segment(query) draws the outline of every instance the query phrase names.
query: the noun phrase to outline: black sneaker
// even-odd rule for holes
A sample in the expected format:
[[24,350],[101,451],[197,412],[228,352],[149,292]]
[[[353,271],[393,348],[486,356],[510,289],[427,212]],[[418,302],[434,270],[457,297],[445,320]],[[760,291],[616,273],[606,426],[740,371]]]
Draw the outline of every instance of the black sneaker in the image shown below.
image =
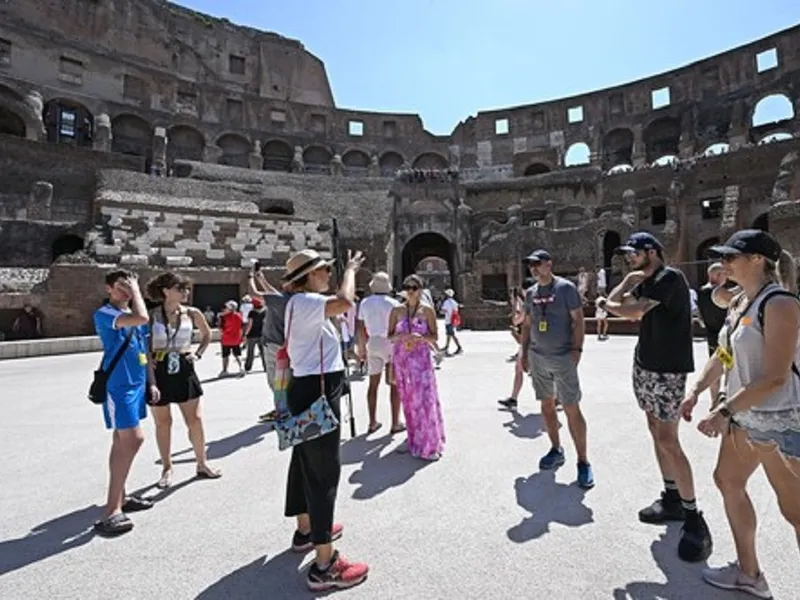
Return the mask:
[[667,499],[665,492],[662,492],[661,498],[657,500],[649,506],[639,511],[639,521],[652,524],[661,524],[670,521],[685,521],[685,512],[679,499],[673,500]]
[[[304,534],[296,530],[293,536],[292,543],[292,550],[297,553],[303,553],[308,552],[313,549],[312,534],[309,532]],[[338,540],[343,535],[343,527],[341,524],[335,523],[332,528],[331,537],[331,542]]]
[[708,527],[702,514],[698,512],[698,517],[694,519],[687,519],[682,528],[678,549],[679,558],[687,562],[700,562],[706,560],[711,554],[713,550],[713,541]]
[[508,409],[516,409],[518,405],[518,401],[512,398],[508,398],[506,399],[497,401],[499,402],[497,403]]

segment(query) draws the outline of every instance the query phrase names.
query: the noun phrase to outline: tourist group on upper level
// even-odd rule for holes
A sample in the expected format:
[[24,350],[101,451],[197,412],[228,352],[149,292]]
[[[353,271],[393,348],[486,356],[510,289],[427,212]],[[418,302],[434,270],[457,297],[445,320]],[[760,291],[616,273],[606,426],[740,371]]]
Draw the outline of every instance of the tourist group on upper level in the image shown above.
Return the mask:
[[[767,598],[772,597],[756,552],[756,513],[746,488],[750,476],[762,466],[783,514],[800,538],[800,309],[794,260],[767,232],[744,229],[710,251],[709,282],[697,293],[696,308],[706,326],[709,358],[691,386],[687,376],[693,372],[693,299],[683,272],[666,264],[662,243],[648,232],[634,233],[619,250],[630,269],[619,284],[594,300],[597,310],[640,322],[631,373],[634,397],[644,413],[663,485],[658,499],[638,512],[639,521],[652,524],[683,523],[676,553],[687,562],[705,561],[713,552],[711,529],[698,505],[691,462],[679,441],[679,421],[692,421],[701,393],[711,391],[711,403],[696,427],[702,435],[721,438],[714,480],[722,495],[737,555],[728,565],[704,569],[703,578],[714,586]],[[367,579],[368,565],[345,559],[333,545],[345,529],[333,519],[341,468],[339,449],[343,419],[341,401],[349,395],[349,357],[366,370],[370,435],[383,427],[377,417],[381,382],[388,391],[391,416],[389,435],[407,435],[401,450],[423,461],[439,461],[445,449],[444,421],[438,394],[436,366],[440,356],[437,311],[423,280],[415,274],[404,279],[401,294],[394,296],[389,275],[376,272],[369,284],[371,294],[357,303],[354,280],[363,260],[361,253],[349,254],[337,293],[328,296],[333,262],[308,249],[288,260],[280,290],[269,284],[257,264],[251,273],[246,317],[233,300],[221,315],[223,361],[243,344],[259,351],[275,405],[259,420],[273,422],[281,449],[292,449],[284,514],[296,522],[291,547],[295,552],[316,552],[306,578],[312,591],[351,587]],[[217,480],[223,473],[207,461],[200,399],[203,393],[194,366],[210,345],[211,333],[205,314],[187,304],[190,282],[177,273],[162,273],[147,283],[146,294],[154,304],[149,312],[134,274],[119,269],[106,276],[107,301],[93,316],[105,350],[94,400],[101,404],[107,428],[113,431],[107,504],[96,531],[111,536],[133,529],[128,513],[152,507],[148,499],[126,495],[126,476],[144,438],[140,424],[151,407],[162,469],[158,487],[172,486],[171,440],[172,404],[178,404],[194,450],[198,477]],[[551,447],[538,463],[541,470],[557,469],[566,462],[558,410],[563,410],[575,453],[577,485],[587,489],[596,485],[587,447],[589,427],[581,409],[582,389],[578,368],[584,354],[586,289],[553,271],[558,258],[541,248],[527,256],[530,278],[512,297],[512,333],[518,344],[513,395],[500,404],[515,411],[525,374],[529,374]],[[459,355],[460,306],[449,289],[440,310],[444,313],[448,354],[451,341]],[[200,344],[193,350],[194,331]]]

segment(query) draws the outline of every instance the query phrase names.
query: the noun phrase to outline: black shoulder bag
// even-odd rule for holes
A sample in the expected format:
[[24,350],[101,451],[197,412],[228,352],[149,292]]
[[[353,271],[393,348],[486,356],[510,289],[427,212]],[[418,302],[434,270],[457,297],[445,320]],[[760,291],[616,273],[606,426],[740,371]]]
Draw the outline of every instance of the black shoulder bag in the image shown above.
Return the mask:
[[[757,312],[757,319],[763,334],[764,324],[764,312],[767,301],[774,296],[789,296],[797,300],[799,299],[796,295],[786,290],[772,290],[765,295],[758,307]],[[796,376],[800,377],[800,370],[797,365],[793,361],[791,368],[793,372]]]
[[125,339],[109,365],[107,370],[102,370],[102,359],[99,367],[94,373],[93,380],[90,386],[88,394],[88,399],[94,404],[102,404],[106,401],[107,395],[107,383],[110,376],[130,344],[135,328],[131,327]]

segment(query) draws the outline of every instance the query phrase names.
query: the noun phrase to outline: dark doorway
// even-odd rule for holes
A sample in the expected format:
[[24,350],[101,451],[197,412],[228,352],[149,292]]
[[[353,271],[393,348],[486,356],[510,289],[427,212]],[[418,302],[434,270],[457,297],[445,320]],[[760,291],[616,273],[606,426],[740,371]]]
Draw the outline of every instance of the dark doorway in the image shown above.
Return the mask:
[[442,259],[447,263],[452,283],[456,283],[454,263],[455,252],[452,245],[442,234],[427,232],[415,236],[405,244],[402,251],[400,280],[395,283],[399,285],[405,277],[416,272],[417,267],[426,257],[437,257]]
[[756,217],[753,222],[751,228],[756,229],[767,232],[769,231],[769,212],[764,212]]
[[615,254],[616,249],[622,245],[619,233],[612,231],[608,231],[604,234],[603,241],[603,265],[608,271],[612,265],[612,260]]
[[26,134],[26,126],[24,121],[19,115],[4,107],[0,106],[0,134],[12,135],[25,138]]
[[699,245],[696,250],[697,272],[697,278],[698,286],[704,285],[707,281],[707,272],[710,261],[707,255],[709,248],[719,243],[719,237],[713,237],[706,240]]
[[196,284],[192,286],[191,304],[203,311],[209,306],[215,313],[221,310],[225,302],[231,300],[235,300],[238,304],[240,300],[240,289],[238,284]]
[[73,254],[73,253],[84,249],[84,239],[74,234],[66,234],[57,238],[52,245],[51,250],[52,260],[54,261],[59,257],[63,255]]

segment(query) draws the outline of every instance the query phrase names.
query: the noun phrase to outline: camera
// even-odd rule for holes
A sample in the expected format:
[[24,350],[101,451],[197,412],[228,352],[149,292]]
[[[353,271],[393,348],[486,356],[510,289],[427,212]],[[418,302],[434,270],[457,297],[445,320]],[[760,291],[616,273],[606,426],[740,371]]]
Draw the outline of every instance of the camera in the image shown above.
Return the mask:
[[260,271],[261,269],[261,262],[257,259],[253,261],[253,271],[256,273]]

